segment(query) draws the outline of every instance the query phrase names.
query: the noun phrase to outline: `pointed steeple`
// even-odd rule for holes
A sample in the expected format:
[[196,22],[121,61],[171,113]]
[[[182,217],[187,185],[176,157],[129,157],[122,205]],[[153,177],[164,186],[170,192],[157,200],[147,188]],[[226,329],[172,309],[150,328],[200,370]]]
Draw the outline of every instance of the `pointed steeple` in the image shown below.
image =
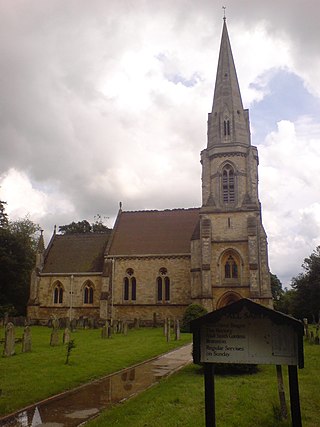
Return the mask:
[[208,130],[208,147],[214,145],[228,143],[250,145],[250,139],[248,111],[243,109],[243,107],[239,85],[231,48],[225,17],[224,19],[217,71],[212,111],[209,115]]

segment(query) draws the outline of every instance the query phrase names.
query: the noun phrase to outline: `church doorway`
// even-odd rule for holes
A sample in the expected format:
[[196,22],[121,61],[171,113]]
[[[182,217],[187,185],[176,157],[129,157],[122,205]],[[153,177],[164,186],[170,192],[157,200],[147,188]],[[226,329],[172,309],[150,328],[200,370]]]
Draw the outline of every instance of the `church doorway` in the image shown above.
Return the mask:
[[238,293],[232,292],[226,292],[226,293],[222,295],[220,299],[218,300],[216,309],[219,309],[226,306],[231,304],[237,301],[242,298]]

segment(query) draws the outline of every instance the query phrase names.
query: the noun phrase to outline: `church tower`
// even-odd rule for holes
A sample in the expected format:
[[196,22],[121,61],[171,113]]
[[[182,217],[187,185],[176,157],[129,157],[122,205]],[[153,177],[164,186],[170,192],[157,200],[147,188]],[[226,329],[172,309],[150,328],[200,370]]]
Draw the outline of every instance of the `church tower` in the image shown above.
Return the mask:
[[201,153],[202,175],[202,203],[199,226],[195,231],[191,244],[191,298],[211,310],[219,308],[244,297],[272,308],[270,277],[268,265],[267,238],[262,224],[261,207],[258,195],[258,155],[257,148],[251,145],[249,118],[249,112],[243,106],[225,18],[224,19],[212,109],[208,116],[207,147]]

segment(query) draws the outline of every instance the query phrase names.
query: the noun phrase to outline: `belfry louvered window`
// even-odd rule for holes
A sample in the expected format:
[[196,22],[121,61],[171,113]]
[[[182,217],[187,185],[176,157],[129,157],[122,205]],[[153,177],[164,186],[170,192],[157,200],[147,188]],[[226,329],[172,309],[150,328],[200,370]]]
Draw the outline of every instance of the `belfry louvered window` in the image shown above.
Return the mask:
[[223,170],[222,177],[222,182],[223,202],[226,203],[233,203],[235,200],[235,179],[234,172],[233,168],[229,165],[226,165]]
[[229,136],[230,134],[230,121],[229,119],[225,119],[224,122],[224,136]]

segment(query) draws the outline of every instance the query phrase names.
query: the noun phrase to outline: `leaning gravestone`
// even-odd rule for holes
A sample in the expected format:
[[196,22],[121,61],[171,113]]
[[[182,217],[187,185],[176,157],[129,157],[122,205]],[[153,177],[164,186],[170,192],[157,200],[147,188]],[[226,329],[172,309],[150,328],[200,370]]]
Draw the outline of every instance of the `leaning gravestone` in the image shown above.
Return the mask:
[[6,326],[5,333],[5,337],[4,350],[3,354],[4,356],[9,357],[15,354],[15,329],[13,323],[9,322]]
[[24,328],[24,332],[22,338],[22,352],[31,352],[32,348],[32,344],[31,331],[29,326],[27,326]]

